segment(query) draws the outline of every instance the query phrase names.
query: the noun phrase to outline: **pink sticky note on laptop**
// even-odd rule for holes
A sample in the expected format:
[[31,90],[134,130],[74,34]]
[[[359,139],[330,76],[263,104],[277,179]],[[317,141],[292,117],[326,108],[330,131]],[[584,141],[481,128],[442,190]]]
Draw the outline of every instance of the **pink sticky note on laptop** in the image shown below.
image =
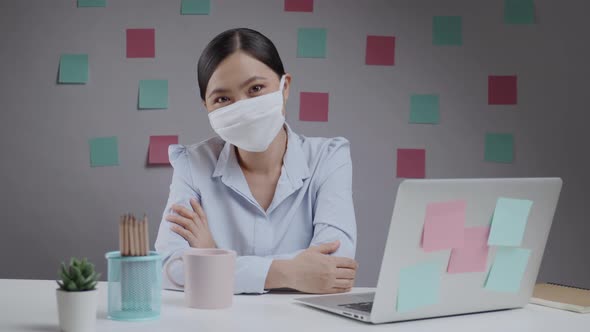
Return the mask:
[[178,136],[167,135],[169,136],[150,136],[149,148],[148,157],[148,163],[151,165],[169,165],[168,149],[169,145],[174,144],[178,144]]
[[485,272],[487,267],[487,260],[489,248],[487,243],[490,230],[490,226],[483,226],[479,227],[464,228],[464,244],[463,248],[452,248],[447,271],[449,273]]
[[427,252],[456,248],[462,248],[464,245],[464,231],[466,207],[466,200],[455,200],[457,201],[434,202],[427,205],[423,231],[422,246],[423,250]]

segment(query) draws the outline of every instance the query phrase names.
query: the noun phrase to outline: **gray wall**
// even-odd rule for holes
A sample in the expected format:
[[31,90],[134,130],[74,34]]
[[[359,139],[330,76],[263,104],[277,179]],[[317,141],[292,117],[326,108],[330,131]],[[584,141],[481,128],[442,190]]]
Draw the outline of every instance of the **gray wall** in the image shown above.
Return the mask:
[[[359,233],[357,255],[360,265],[357,286],[375,286],[396,190],[400,180],[395,178],[395,149],[415,146],[426,149],[428,178],[531,176],[563,176],[564,185],[539,278],[590,287],[588,197],[590,160],[587,153],[588,87],[590,49],[587,42],[587,1],[537,0],[537,26],[508,26],[502,24],[503,1],[435,0],[388,1],[316,0],[314,14],[282,12],[283,1],[213,0],[211,16],[179,16],[179,1],[137,0],[109,1],[106,9],[75,9],[75,0],[1,0],[0,5],[0,152],[0,226],[0,278],[55,278],[59,262],[72,256],[88,256],[106,276],[105,252],[118,249],[117,216],[127,211],[149,214],[152,245],[171,183],[171,168],[145,168],[149,135],[180,134],[180,143],[195,143],[213,135],[197,94],[195,63],[206,43],[219,32],[232,27],[245,26],[260,30],[276,43],[287,70],[293,75],[292,96],[287,105],[288,119],[295,131],[308,136],[346,136],[351,142],[354,167],[354,193]],[[516,142],[515,164],[496,164],[483,162],[483,135],[487,131],[513,131]],[[409,95],[413,93],[440,93],[441,123],[436,126],[408,125]],[[56,86],[59,56],[63,53],[88,53],[90,58],[89,82],[84,86]],[[138,80],[153,78],[169,79],[169,110],[160,111],[136,111]],[[487,106],[487,74],[518,74],[519,105],[509,107]],[[396,67],[364,66],[365,37],[369,34],[397,36]],[[463,15],[463,47],[433,47],[431,41],[432,15]],[[327,59],[296,59],[297,27],[327,27],[328,31]],[[156,59],[125,59],[125,29],[129,27],[156,27]],[[330,93],[329,123],[298,122],[299,91],[323,91]],[[89,168],[88,137],[118,135],[121,166]]]

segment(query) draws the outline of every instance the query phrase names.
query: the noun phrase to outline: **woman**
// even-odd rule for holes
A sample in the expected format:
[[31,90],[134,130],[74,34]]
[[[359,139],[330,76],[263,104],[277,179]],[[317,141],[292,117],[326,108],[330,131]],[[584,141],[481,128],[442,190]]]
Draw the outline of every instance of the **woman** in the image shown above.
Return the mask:
[[[341,138],[313,138],[296,135],[285,121],[285,107],[292,77],[284,71],[283,64],[273,43],[257,31],[243,28],[225,31],[213,39],[204,50],[198,62],[198,81],[203,104],[207,110],[211,126],[219,136],[191,146],[173,145],[169,147],[169,158],[174,169],[169,197],[154,248],[164,256],[164,263],[178,255],[187,247],[235,249],[237,255],[234,293],[262,293],[274,288],[289,288],[309,293],[337,293],[350,291],[356,275],[357,263],[353,260],[356,243],[356,226],[352,195],[352,167],[348,140]],[[183,283],[182,263],[170,268],[174,280]],[[174,288],[165,276],[164,288]]]

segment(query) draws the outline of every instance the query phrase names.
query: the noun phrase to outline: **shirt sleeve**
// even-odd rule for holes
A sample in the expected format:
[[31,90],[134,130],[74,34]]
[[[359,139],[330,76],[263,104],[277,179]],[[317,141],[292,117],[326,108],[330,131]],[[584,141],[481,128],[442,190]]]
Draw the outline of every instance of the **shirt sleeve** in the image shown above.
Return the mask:
[[350,154],[350,145],[347,139],[339,137],[333,140],[330,156],[320,175],[321,183],[317,190],[313,211],[314,234],[310,245],[316,245],[336,240],[340,240],[340,247],[331,255],[351,258],[355,258],[357,232],[352,187],[352,164]]
[[[181,236],[170,229],[173,223],[166,220],[166,215],[171,213],[170,207],[174,204],[179,204],[191,209],[190,203],[190,199],[194,197],[200,202],[201,196],[199,191],[194,187],[190,170],[190,166],[186,149],[183,145],[170,145],[168,150],[170,163],[173,167],[173,172],[169,195],[163,214],[159,228],[155,244],[155,249],[163,258],[163,268],[166,268],[167,262],[178,256],[182,255],[183,251],[190,247],[187,241]],[[180,264],[171,265],[170,272],[173,277],[178,276],[183,274]],[[179,289],[170,282],[167,277],[166,271],[163,271],[163,287],[167,289]],[[179,282],[177,277],[173,280]]]

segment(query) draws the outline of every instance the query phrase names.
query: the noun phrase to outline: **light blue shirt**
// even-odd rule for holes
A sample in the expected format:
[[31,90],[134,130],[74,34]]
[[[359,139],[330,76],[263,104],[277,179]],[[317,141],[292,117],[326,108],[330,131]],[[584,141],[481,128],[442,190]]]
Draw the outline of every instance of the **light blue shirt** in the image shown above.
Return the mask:
[[[352,194],[352,167],[349,142],[343,137],[328,138],[297,135],[286,123],[288,137],[286,150],[280,175],[272,202],[266,211],[261,207],[252,194],[237,159],[234,146],[217,137],[189,146],[171,145],[168,150],[173,173],[169,196],[160,225],[155,245],[156,251],[163,255],[164,268],[168,261],[181,254],[189,245],[185,239],[170,229],[174,223],[164,220],[172,204],[179,204],[190,208],[189,198],[197,197],[207,217],[212,236],[219,248],[235,250],[238,256],[236,262],[234,293],[264,293],[265,280],[273,259],[289,259],[311,246],[340,239],[340,247],[333,255],[354,258],[356,245],[356,225]],[[184,273],[182,263],[176,262],[170,266],[171,277],[178,283],[184,284]],[[163,273],[163,288],[177,289]]]

